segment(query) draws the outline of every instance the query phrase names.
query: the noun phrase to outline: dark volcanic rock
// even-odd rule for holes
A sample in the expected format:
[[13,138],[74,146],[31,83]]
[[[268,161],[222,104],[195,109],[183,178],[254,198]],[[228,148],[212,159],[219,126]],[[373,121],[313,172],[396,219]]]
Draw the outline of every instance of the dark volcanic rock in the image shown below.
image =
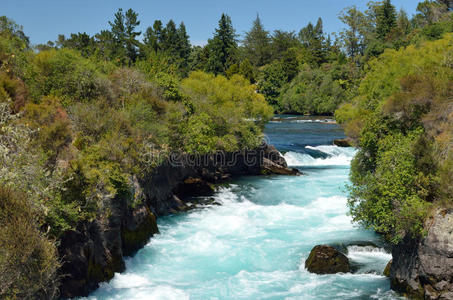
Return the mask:
[[210,155],[193,156],[189,155],[176,155],[147,174],[140,178],[131,178],[129,185],[130,191],[112,198],[106,196],[101,200],[104,209],[95,221],[78,223],[77,229],[65,232],[61,238],[59,248],[59,255],[62,261],[62,266],[59,271],[61,278],[60,293],[63,298],[69,298],[86,295],[98,287],[99,283],[110,280],[116,272],[121,272],[125,268],[124,257],[133,254],[147,243],[152,235],[158,232],[156,217],[167,214],[190,210],[183,197],[209,195],[214,191],[212,183],[224,180],[231,176],[244,175],[261,175],[266,161],[267,166],[271,165],[269,172],[280,174],[289,170],[284,159],[276,149],[268,145],[264,145],[256,149]]
[[71,298],[77,296],[86,296],[92,290],[98,287],[99,282],[108,280],[112,278],[115,271],[120,271],[124,269],[124,265],[118,266],[114,266],[111,252],[107,247],[101,224],[97,221],[80,224],[77,229],[68,231],[63,235],[59,249],[63,262],[60,272],[62,277],[60,289],[61,296],[64,298]]
[[431,220],[428,221],[425,227],[428,231],[426,237],[420,240],[415,240],[407,237],[400,243],[394,247],[392,252],[393,260],[390,271],[391,285],[392,289],[400,292],[412,298],[425,299],[453,299],[453,209],[438,211]]
[[178,186],[176,193],[177,195],[181,195],[181,197],[207,196],[209,196],[213,194],[215,190],[213,185],[210,183],[200,178],[196,178],[190,177],[186,179]]
[[125,271],[124,256],[130,255],[145,245],[149,238],[158,231],[155,217],[149,207],[144,204],[145,196],[136,178],[132,178],[130,184],[131,192],[110,199],[106,197],[103,201],[106,213],[96,220],[79,223],[76,229],[67,231],[62,235],[58,249],[62,264],[59,271],[61,278],[60,293],[62,298],[70,298],[80,296],[86,296],[90,292],[98,287],[100,282],[107,281],[113,277],[115,272]]
[[272,145],[268,145],[263,148],[264,150],[264,158],[266,158],[272,162],[283,167],[287,168],[288,166],[286,161],[279,151],[273,146]]
[[339,147],[351,147],[352,145],[351,141],[350,140],[346,138],[347,139],[335,139],[333,142],[333,144]]
[[277,164],[270,160],[264,157],[263,162],[263,174],[269,174],[290,175],[300,175],[300,171],[297,169],[285,167],[281,165]]
[[309,272],[320,274],[332,274],[341,272],[345,273],[350,271],[350,267],[348,258],[345,255],[334,248],[326,245],[316,245],[312,250],[309,256],[305,262],[305,266]]
[[390,277],[390,273],[392,262],[392,260],[390,260],[386,266],[383,272],[383,275],[387,277]]

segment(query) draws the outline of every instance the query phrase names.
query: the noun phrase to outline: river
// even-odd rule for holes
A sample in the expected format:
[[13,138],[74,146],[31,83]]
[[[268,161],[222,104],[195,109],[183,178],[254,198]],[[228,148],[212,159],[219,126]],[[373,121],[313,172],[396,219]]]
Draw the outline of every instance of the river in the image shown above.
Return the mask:
[[158,220],[160,234],[153,237],[148,244],[133,257],[126,260],[126,272],[116,275],[109,283],[105,283],[87,299],[300,299],[395,299],[396,295],[390,290],[389,280],[381,274],[392,255],[380,248],[349,246],[347,255],[359,270],[355,274],[315,275],[304,270],[304,262],[313,246],[320,244],[346,244],[356,241],[369,241],[381,246],[380,238],[374,233],[352,224],[347,212],[346,201],[349,167],[355,149],[332,146],[333,139],[345,137],[342,130],[335,124],[310,118],[282,116],[266,125],[265,132],[269,140],[285,157],[289,165],[299,168],[306,176],[263,176],[238,178],[228,185],[221,187],[214,197],[222,206],[212,205],[182,214],[163,217]]

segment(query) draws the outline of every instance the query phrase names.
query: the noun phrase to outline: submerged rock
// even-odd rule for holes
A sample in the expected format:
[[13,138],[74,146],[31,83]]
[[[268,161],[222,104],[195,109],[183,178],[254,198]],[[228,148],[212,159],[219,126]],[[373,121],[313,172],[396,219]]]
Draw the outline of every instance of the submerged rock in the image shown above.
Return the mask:
[[408,236],[400,243],[392,248],[393,261],[390,269],[391,287],[395,290],[404,294],[411,298],[422,299],[453,299],[453,209],[448,210],[437,211],[433,218],[427,222],[425,226],[427,233],[426,237],[420,240],[413,239]]
[[305,262],[305,266],[308,271],[312,273],[320,274],[324,274],[345,273],[350,271],[349,259],[342,253],[334,248],[330,246],[326,245],[316,245],[312,250],[309,256]]

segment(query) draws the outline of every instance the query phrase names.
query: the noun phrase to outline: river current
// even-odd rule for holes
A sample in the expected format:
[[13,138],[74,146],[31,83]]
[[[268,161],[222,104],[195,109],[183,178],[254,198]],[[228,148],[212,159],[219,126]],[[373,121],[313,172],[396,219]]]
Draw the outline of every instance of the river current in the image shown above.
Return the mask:
[[[350,161],[356,151],[352,148],[342,148],[332,145],[333,139],[345,137],[342,130],[335,124],[314,118],[281,116],[267,124],[265,131],[268,140],[283,154],[290,166],[299,168],[305,176],[263,176],[238,178],[228,185],[220,187],[214,198],[223,205],[215,205],[193,210],[187,213],[158,218],[160,234],[153,237],[148,244],[133,257],[126,260],[126,272],[117,275],[108,283],[104,283],[87,299],[300,299],[395,299],[396,295],[390,290],[389,280],[381,274],[392,256],[382,248],[364,246],[362,242],[371,242],[382,247],[380,239],[376,234],[351,223],[351,219],[347,214],[347,186]],[[345,244],[348,258],[357,268],[356,273],[326,275],[318,275],[307,272],[304,267],[304,262],[313,247],[318,244]],[[361,241],[362,246],[347,246]]]

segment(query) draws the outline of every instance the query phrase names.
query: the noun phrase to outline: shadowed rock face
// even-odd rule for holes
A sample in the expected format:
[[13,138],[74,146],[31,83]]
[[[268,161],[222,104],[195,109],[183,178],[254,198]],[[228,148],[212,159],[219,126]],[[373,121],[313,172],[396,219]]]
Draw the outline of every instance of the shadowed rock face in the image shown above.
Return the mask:
[[350,267],[348,258],[342,253],[330,246],[324,245],[316,245],[312,250],[309,256],[305,262],[305,266],[309,272],[320,274],[324,274],[345,273],[350,271]]
[[261,175],[265,167],[263,160],[267,161],[275,171],[269,170],[265,173],[282,174],[294,172],[287,168],[286,162],[277,150],[271,146],[265,145],[257,149],[226,153],[221,158],[209,155],[195,157],[181,156],[176,160],[162,164],[151,173],[140,178],[132,177],[129,185],[130,191],[111,199],[107,197],[103,200],[104,210],[97,220],[81,222],[75,230],[69,230],[62,235],[58,252],[63,263],[60,269],[61,280],[60,293],[62,298],[70,298],[80,296],[85,296],[98,287],[100,282],[107,281],[113,277],[115,272],[125,271],[124,257],[131,255],[144,246],[154,234],[158,233],[156,217],[167,214],[185,211],[189,208],[184,201],[184,197],[209,195],[214,192],[213,183],[227,179],[231,176],[244,175]]
[[347,138],[343,139],[335,139],[333,142],[333,144],[339,147],[351,147],[352,145],[352,140],[351,140]]
[[428,232],[425,238],[421,240],[416,240],[406,237],[401,243],[394,247],[392,252],[393,260],[390,271],[391,285],[393,289],[407,295],[412,298],[421,299],[453,299],[453,209],[438,211],[432,219],[428,221],[427,228]]

